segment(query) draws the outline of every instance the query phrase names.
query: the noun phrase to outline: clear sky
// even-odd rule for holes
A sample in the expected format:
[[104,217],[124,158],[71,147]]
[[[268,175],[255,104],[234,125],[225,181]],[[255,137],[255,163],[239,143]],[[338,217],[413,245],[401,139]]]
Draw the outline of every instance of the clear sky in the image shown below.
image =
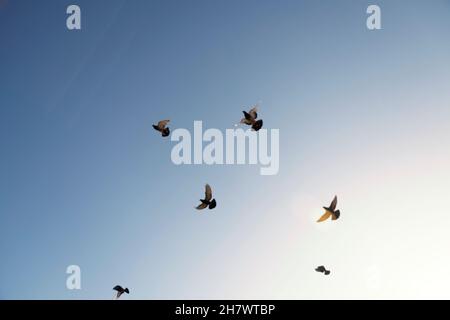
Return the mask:
[[[266,299],[353,298],[450,298],[449,248],[450,140],[450,0],[386,1],[345,0],[337,1],[213,0],[177,1],[61,0],[0,0],[0,299],[112,299],[114,284],[130,287],[131,294],[123,299],[242,298]],[[241,118],[243,107],[260,101],[264,127],[280,129],[280,174],[261,177],[258,166],[174,166],[169,156],[174,143],[157,135],[150,125],[165,118],[172,119],[170,128],[193,128],[193,120],[202,120],[206,128],[230,129]],[[200,215],[195,209],[206,182],[212,185],[219,207]],[[66,7],[77,3],[82,9],[82,31],[66,30]],[[342,219],[319,224],[315,222],[336,193]],[[366,28],[367,5],[378,4],[382,11],[382,30],[370,31]],[[66,290],[66,266],[73,264],[81,266],[81,290]],[[328,278],[313,269],[321,264],[332,270]]]

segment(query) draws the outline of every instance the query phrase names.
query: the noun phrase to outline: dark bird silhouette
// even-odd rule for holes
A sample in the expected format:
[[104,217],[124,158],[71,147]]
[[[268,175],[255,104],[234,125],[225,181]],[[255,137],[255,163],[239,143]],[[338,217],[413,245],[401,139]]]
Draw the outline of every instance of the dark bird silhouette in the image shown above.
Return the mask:
[[209,209],[213,209],[215,208],[217,204],[215,199],[212,199],[212,190],[209,184],[206,184],[205,189],[205,199],[200,199],[201,203],[201,204],[196,207],[196,209],[201,210],[207,208],[205,207],[209,207]]
[[256,104],[249,112],[243,111],[245,117],[241,119],[240,123],[246,124],[251,126],[252,130],[257,131],[261,129],[263,125],[263,121],[262,119],[258,120],[256,120],[258,116],[257,111],[258,107]]
[[340,211],[338,210],[334,210],[336,209],[337,201],[337,196],[335,196],[329,207],[323,207],[325,210],[325,212],[320,218],[317,222],[322,222],[326,220],[331,217],[333,221],[339,219],[340,215]]
[[327,269],[323,266],[320,266],[316,268],[315,271],[322,273],[326,274],[324,275],[329,275],[330,273],[330,271],[329,270],[325,270]]
[[167,127],[166,127],[170,120],[160,120],[157,125],[152,125],[154,129],[160,132],[163,137],[165,137],[169,136],[170,132],[170,129]]
[[130,289],[126,288],[125,289],[119,285],[116,285],[113,289],[113,290],[117,291],[116,299],[119,299],[122,294],[125,293],[129,294],[129,290]]

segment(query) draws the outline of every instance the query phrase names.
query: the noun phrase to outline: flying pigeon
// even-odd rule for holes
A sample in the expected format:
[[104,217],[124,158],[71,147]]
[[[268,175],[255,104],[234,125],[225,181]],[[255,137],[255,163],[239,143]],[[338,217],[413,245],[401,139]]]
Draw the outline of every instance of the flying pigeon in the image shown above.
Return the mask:
[[251,125],[252,129],[252,130],[257,131],[261,129],[263,125],[263,119],[257,120],[257,111],[258,107],[256,104],[249,112],[243,111],[245,117],[241,119],[240,123],[248,125]]
[[126,288],[125,289],[119,285],[117,285],[112,289],[118,292],[117,293],[116,299],[119,299],[122,294],[125,293],[129,294],[129,290],[130,289]]
[[325,212],[320,218],[317,222],[322,222],[326,220],[331,216],[332,220],[337,220],[340,216],[340,211],[338,210],[334,210],[336,209],[337,201],[337,196],[335,196],[329,207],[323,207],[325,210]]
[[152,125],[154,129],[160,132],[161,132],[162,137],[167,137],[170,133],[170,129],[167,127],[165,126],[171,121],[169,120],[160,120],[157,125]]
[[320,266],[316,268],[315,271],[323,273],[326,275],[329,275],[330,273],[330,271],[329,270],[325,270],[327,269],[323,266]]
[[196,209],[201,210],[207,208],[205,207],[209,207],[209,209],[214,209],[216,206],[216,200],[214,199],[212,199],[212,192],[211,188],[209,184],[206,184],[205,189],[205,199],[200,199],[201,203],[201,204],[196,207]]

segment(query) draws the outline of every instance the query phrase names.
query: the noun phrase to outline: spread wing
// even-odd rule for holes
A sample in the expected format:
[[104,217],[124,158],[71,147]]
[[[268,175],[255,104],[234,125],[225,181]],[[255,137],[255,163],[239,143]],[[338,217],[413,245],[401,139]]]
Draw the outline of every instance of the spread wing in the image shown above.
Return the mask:
[[112,289],[120,292],[124,291],[123,290],[123,289],[120,285],[117,285]]
[[319,266],[314,270],[318,272],[323,272],[325,268],[324,266]]
[[244,118],[242,119],[241,119],[240,123],[242,123],[248,125],[252,125],[252,120],[246,119],[248,118]]
[[212,198],[212,190],[209,184],[206,184],[205,187],[205,199],[206,201],[210,201]]
[[329,208],[333,211],[335,211],[337,203],[337,197],[336,195],[331,203]]
[[254,119],[258,118],[257,117],[258,105],[256,105],[249,111],[249,115]]
[[254,119],[251,114],[245,111],[243,111],[243,113],[245,117],[245,118],[247,121],[251,121],[254,120]]
[[330,217],[332,213],[330,211],[326,211],[320,218],[320,219],[316,221],[318,222],[322,222],[326,220]]
[[166,126],[170,121],[171,120],[163,120],[159,121],[157,125],[161,130],[165,128]]
[[196,207],[197,210],[201,210],[206,208],[208,205],[204,203],[202,203]]

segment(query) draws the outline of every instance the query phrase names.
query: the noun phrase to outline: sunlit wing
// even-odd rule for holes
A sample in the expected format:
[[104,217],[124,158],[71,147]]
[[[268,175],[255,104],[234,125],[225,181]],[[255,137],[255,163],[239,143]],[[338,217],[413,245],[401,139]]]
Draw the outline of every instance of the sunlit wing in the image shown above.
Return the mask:
[[257,117],[258,106],[256,105],[248,112],[253,119],[256,119]]
[[320,217],[320,219],[316,221],[318,222],[322,222],[328,219],[332,214],[331,212],[327,211]]

